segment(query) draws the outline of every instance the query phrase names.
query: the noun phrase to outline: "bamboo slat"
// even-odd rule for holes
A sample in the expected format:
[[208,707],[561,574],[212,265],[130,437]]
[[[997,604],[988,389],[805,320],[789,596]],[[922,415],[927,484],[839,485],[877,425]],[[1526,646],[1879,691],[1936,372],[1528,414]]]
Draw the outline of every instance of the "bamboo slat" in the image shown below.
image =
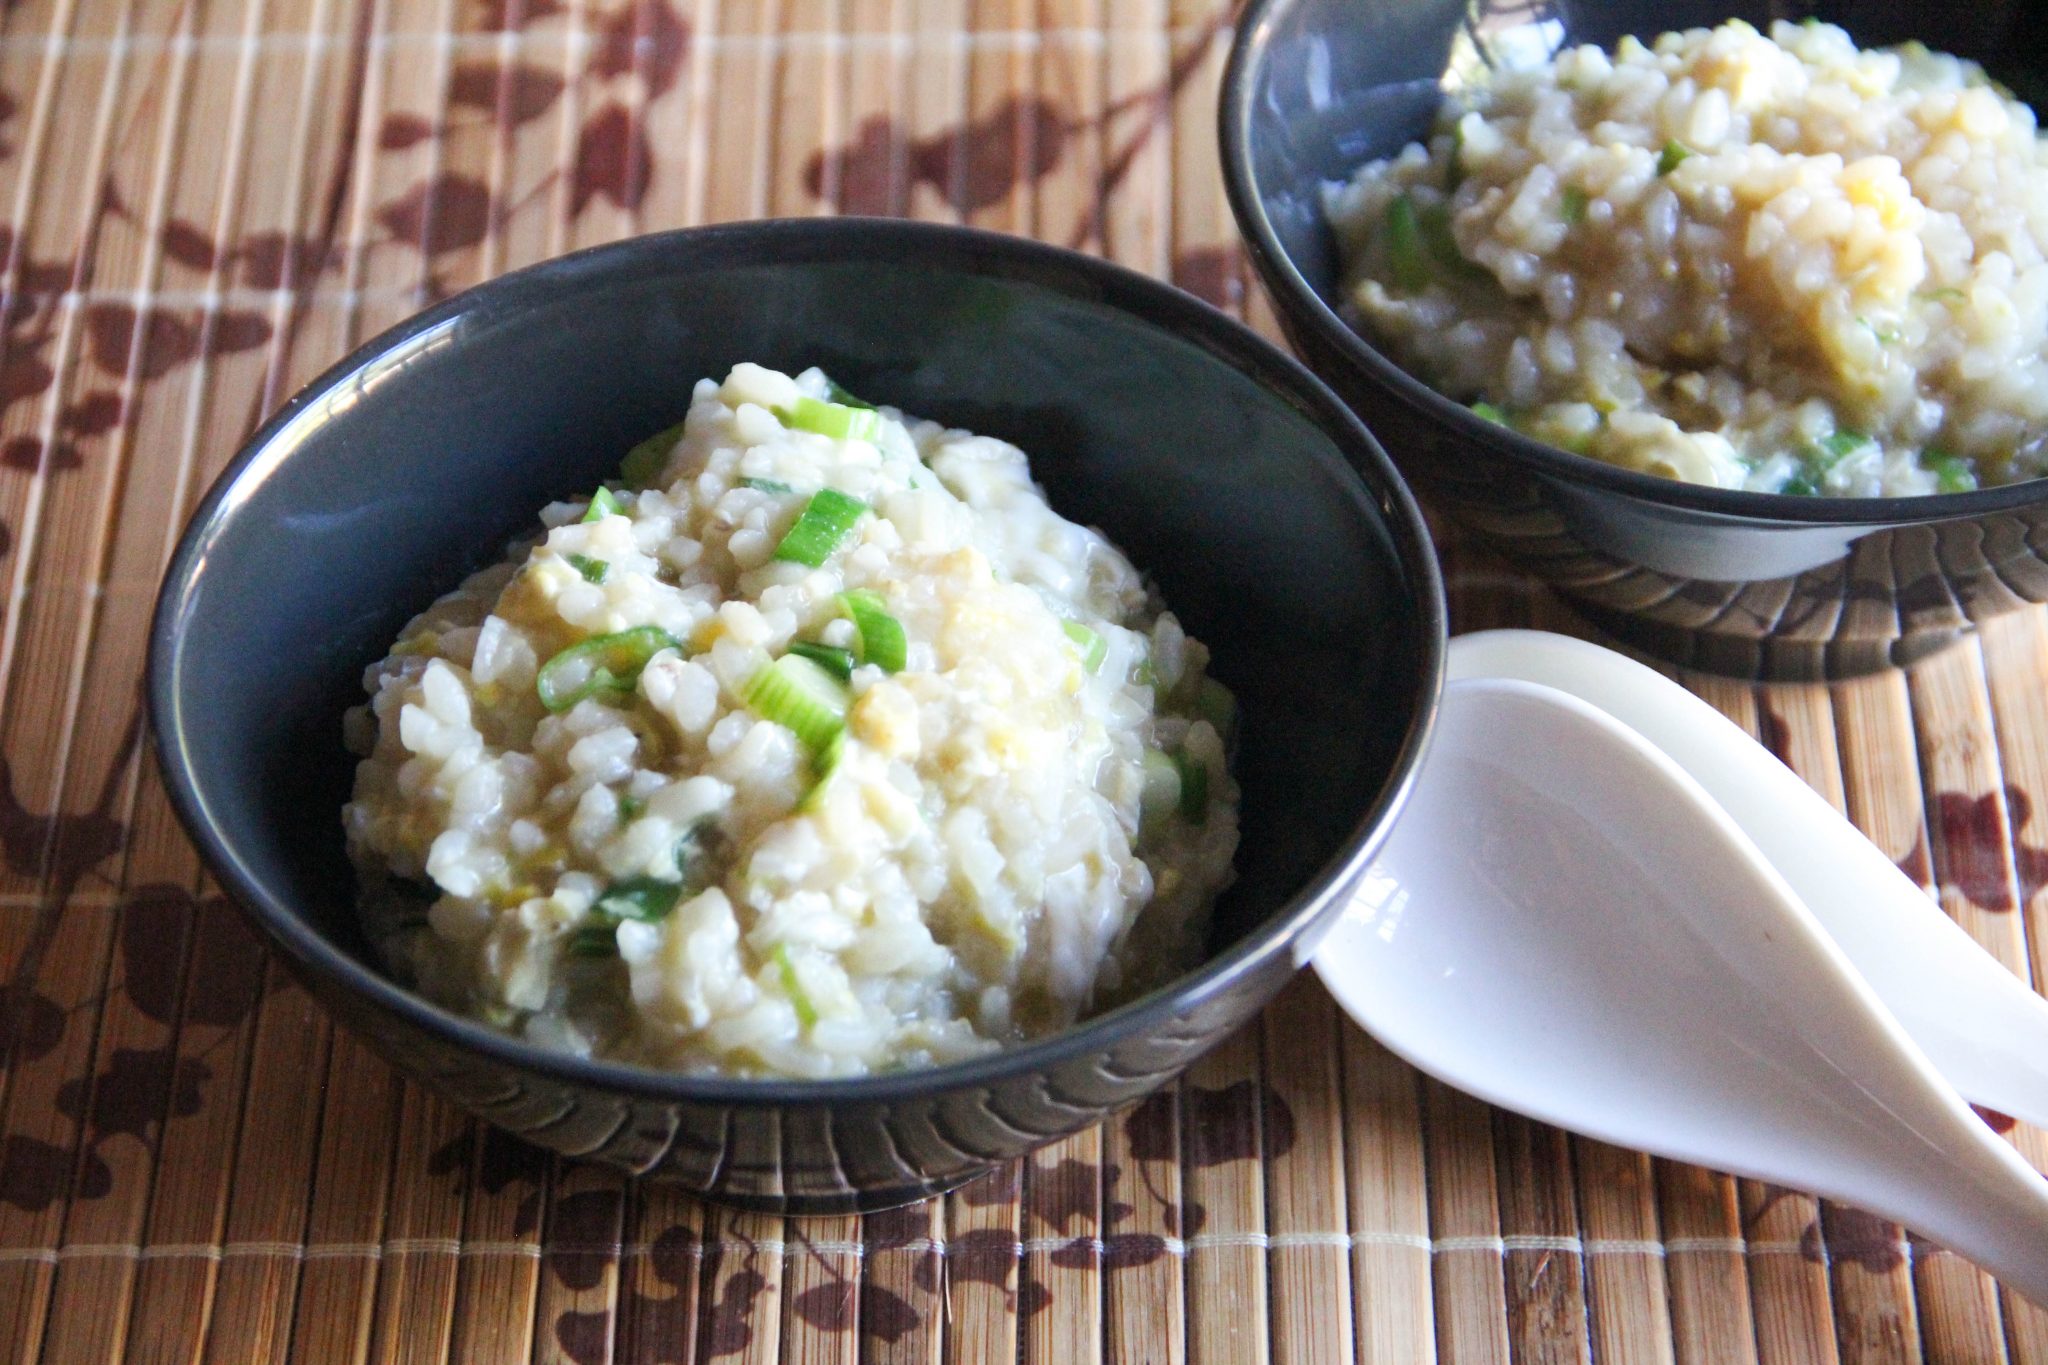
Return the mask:
[[[710,1210],[667,1186],[543,1156],[402,1082],[295,988],[199,870],[134,722],[155,581],[196,498],[255,422],[333,357],[437,297],[549,255],[643,231],[765,214],[898,213],[1032,234],[1163,275],[1277,337],[1274,311],[1250,282],[1216,171],[1215,102],[1231,17],[1224,0],[26,0],[0,11],[0,1073],[0,1360],[31,1362],[775,1362],[1153,1361],[1984,1362],[2048,1365],[2048,1316],[1949,1254],[1850,1208],[1609,1147],[1494,1111],[1418,1075],[1352,1026],[1309,976],[1162,1096],[939,1201],[871,1216],[802,1221]],[[1826,687],[1756,687],[1679,674],[1836,805],[2012,971],[2048,985],[2048,612],[2024,609],[1909,672]],[[1562,601],[1439,525],[1455,626],[1587,630]],[[2048,1166],[2048,1134],[1990,1117],[2032,1161]]]

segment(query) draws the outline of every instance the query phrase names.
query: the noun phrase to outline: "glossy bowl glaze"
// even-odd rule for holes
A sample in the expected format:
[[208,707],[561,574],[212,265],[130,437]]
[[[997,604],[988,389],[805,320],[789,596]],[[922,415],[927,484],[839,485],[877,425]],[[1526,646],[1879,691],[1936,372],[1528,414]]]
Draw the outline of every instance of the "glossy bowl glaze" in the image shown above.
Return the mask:
[[[1299,364],[1203,303],[1124,269],[1019,239],[932,225],[847,219],[742,224],[639,238],[554,261],[469,290],[377,338],[298,394],[249,442],[200,507],[170,568],[153,629],[149,700],[159,754],[178,811],[225,886],[314,995],[402,1070],[488,1120],[554,1150],[669,1176],[726,1202],[800,1213],[883,1207],[944,1189],[1142,1097],[1248,1018],[1294,973],[1341,905],[1404,797],[1437,704],[1445,648],[1441,589],[1427,536],[1402,482],[1354,415]],[[547,501],[580,493],[615,471],[622,451],[685,410],[693,382],[743,359],[794,370],[817,363],[862,395],[1023,445],[1057,509],[1104,530],[1149,571],[1240,699],[1243,846],[1202,967],[1164,990],[1030,1046],[947,1067],[825,1083],[696,1079],[542,1052],[429,1005],[384,977],[360,934],[339,816],[354,768],[341,743],[341,715],[403,622],[524,529]]]
[[1820,17],[1841,24],[1863,45],[1915,38],[1982,62],[2038,108],[2048,65],[2048,6],[2003,0],[1965,7],[1856,0],[1810,5],[1644,0],[1254,0],[1241,21],[1223,89],[1220,117],[1225,184],[1253,261],[1297,350],[1365,418],[1418,488],[1483,540],[1554,587],[1588,617],[1629,644],[1680,663],[1743,677],[1822,678],[1874,671],[1933,653],[1994,614],[2048,598],[2048,479],[1948,496],[1858,499],[1783,496],[1691,486],[1573,455],[1485,421],[1410,376],[1340,317],[1340,267],[1321,203],[1322,187],[1426,134],[1441,98],[1439,80],[1453,62],[1524,63],[1568,45],[1743,19]]

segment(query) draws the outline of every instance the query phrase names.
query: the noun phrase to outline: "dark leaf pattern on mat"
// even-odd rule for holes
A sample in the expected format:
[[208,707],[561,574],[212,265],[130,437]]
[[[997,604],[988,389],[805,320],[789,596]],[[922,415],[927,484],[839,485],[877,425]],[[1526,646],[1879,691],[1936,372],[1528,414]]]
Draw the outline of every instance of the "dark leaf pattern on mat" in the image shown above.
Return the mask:
[[1972,1104],[1971,1108],[1994,1132],[2003,1135],[2011,1133],[2017,1126],[2017,1120],[2003,1112],[1980,1105]]
[[[156,1048],[112,1047],[91,1072],[68,1079],[56,1091],[53,1108],[81,1135],[83,1150],[75,1153],[77,1184],[71,1185],[73,1152],[23,1133],[9,1134],[0,1172],[0,1200],[30,1211],[63,1198],[90,1199],[111,1191],[111,1169],[100,1153],[107,1142],[123,1136],[151,1145],[167,1120],[198,1113],[217,1074],[205,1055],[180,1055],[174,1035]],[[265,955],[223,896],[196,897],[179,885],[148,884],[130,893],[119,907],[120,989],[137,1013],[170,1031],[180,1023],[181,982],[188,977],[206,984],[182,1001],[184,1023],[229,1029],[249,1018],[263,993]],[[60,1043],[65,1018],[54,1002],[32,991],[12,1033],[21,1046],[17,1062],[45,1055]]]
[[[915,187],[929,187],[962,215],[987,210],[1059,170],[1077,138],[1101,138],[1106,150],[1093,207],[1083,215],[1068,244],[1116,249],[1102,208],[1129,178],[1140,156],[1166,123],[1173,103],[1207,60],[1211,47],[1227,30],[1232,11],[1227,6],[1215,13],[1170,65],[1164,80],[1116,100],[1097,117],[1081,118],[1048,97],[1012,94],[985,114],[923,138],[910,137],[887,115],[864,118],[849,143],[817,150],[803,163],[803,184],[813,198],[834,203],[843,213],[898,213]],[[1137,116],[1136,129],[1119,136],[1111,126],[1130,114]],[[1218,275],[1211,299],[1222,302],[1223,278]],[[1205,261],[1190,255],[1190,274],[1198,273]]]
[[613,103],[600,108],[582,127],[573,161],[571,215],[580,214],[593,201],[602,197],[624,210],[637,210],[647,187],[651,162],[644,125],[637,123],[624,105]]
[[557,103],[567,83],[561,72],[523,62],[502,68],[496,61],[476,61],[457,65],[450,74],[448,100],[452,106],[480,111],[508,127],[516,127],[542,117]]
[[[388,111],[374,127],[373,145],[380,154],[398,154],[438,139],[499,135],[555,113],[572,82],[585,87],[590,111],[577,129],[577,152],[569,173],[569,211],[575,215],[601,199],[627,211],[638,210],[655,171],[643,119],[636,110],[675,87],[687,63],[693,33],[674,0],[631,0],[591,12],[589,50],[577,68],[483,58],[459,62],[449,71],[444,120],[405,110]],[[100,299],[85,304],[87,373],[144,388],[205,356],[260,350],[278,340],[272,317],[247,308],[173,309]],[[345,264],[338,215],[354,152],[344,140],[326,221],[302,231],[267,229],[227,243],[202,224],[175,216],[162,224],[155,237],[167,264],[248,289],[304,291]],[[12,282],[0,324],[0,419],[17,405],[41,399],[54,386],[61,303],[68,290],[91,282],[91,238],[71,258],[45,258],[20,248],[14,227],[0,224],[0,259],[10,262]],[[431,261],[478,245],[498,223],[549,189],[552,173],[514,199],[458,172],[423,176],[370,208],[385,244],[416,250]],[[128,411],[119,387],[87,389],[55,415],[53,440],[24,432],[0,440],[0,467],[53,477],[82,467],[79,441],[116,432]],[[517,30],[565,12],[558,0],[487,0],[478,14],[486,31]],[[102,188],[99,219],[136,216],[109,180]],[[0,156],[11,150],[5,133],[16,112],[15,97],[0,92]],[[429,297],[447,292],[439,276],[430,271],[422,286]],[[12,546],[12,530],[0,523],[0,556]]]
[[[662,1231],[648,1248],[644,1261],[655,1280],[671,1291],[663,1296],[646,1292],[631,1275],[621,1275],[616,1312],[568,1310],[558,1315],[554,1325],[555,1339],[563,1354],[578,1365],[602,1365],[613,1359],[634,1361],[638,1365],[681,1365],[696,1358],[687,1325],[695,1321],[697,1272],[701,1248],[697,1235],[688,1227],[674,1226]],[[637,1327],[640,1334],[615,1340],[615,1335],[633,1333]]]
[[521,1237],[532,1234],[540,1225],[543,1183],[549,1158],[546,1152],[495,1126],[474,1123],[436,1149],[427,1158],[428,1173],[454,1178],[467,1188],[473,1171],[474,1188],[495,1199],[518,1185],[524,1190],[514,1215],[514,1234]]
[[1960,792],[1939,792],[1931,802],[1942,879],[1984,910],[2010,913],[2015,907],[2014,886],[2007,869],[2017,878],[2020,904],[2030,899],[2048,884],[2048,847],[2027,844],[2023,837],[2034,813],[2030,794],[2009,784],[2002,793],[1987,793],[1976,797]]

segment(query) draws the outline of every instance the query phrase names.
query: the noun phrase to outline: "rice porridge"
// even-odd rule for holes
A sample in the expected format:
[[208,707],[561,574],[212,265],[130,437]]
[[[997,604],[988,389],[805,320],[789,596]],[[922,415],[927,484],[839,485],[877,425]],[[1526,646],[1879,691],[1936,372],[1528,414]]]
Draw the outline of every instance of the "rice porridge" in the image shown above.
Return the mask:
[[1347,294],[1357,322],[1417,377],[1490,418],[1557,446],[1617,464],[1707,485],[1793,494],[1862,495],[1954,492],[2048,473],[2048,159],[2032,110],[1993,85],[1975,65],[1916,45],[1860,51],[1838,27],[1777,22],[1768,36],[1736,21],[1615,48],[1570,47],[1538,68],[1500,74],[1446,99],[1429,138],[1329,189],[1326,206],[1347,263]]
[[1048,1033],[1175,976],[1201,954],[1210,902],[1232,877],[1238,794],[1225,760],[1235,703],[1206,673],[1208,659],[1113,544],[1050,510],[1016,446],[863,405],[813,369],[795,377],[745,363],[697,386],[685,421],[630,453],[619,484],[542,512],[543,531],[421,613],[364,679],[370,702],[349,715],[350,742],[363,757],[344,819],[372,936],[396,974],[436,1001],[545,1046],[681,1071],[823,1077],[939,1063]]

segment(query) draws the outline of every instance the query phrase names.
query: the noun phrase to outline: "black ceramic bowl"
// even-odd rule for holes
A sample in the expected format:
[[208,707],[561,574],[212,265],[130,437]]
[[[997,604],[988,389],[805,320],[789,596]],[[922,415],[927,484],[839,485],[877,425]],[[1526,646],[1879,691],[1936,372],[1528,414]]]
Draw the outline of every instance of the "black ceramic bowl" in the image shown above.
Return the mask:
[[1869,46],[1918,39],[1977,60],[2037,105],[2048,67],[2048,6],[2011,0],[1961,7],[1932,3],[1735,4],[1710,0],[1254,0],[1242,19],[1222,92],[1221,135],[1228,196],[1256,267],[1296,348],[1367,420],[1417,487],[1496,549],[1554,586],[1591,619],[1634,645],[1678,662],[1744,677],[1839,677],[1912,661],[1956,639],[1984,618],[2048,596],[2048,479],[1962,494],[1909,498],[1807,498],[1698,487],[1575,456],[1487,422],[1408,375],[1339,317],[1340,267],[1322,209],[1320,188],[1428,133],[1454,37],[1464,32],[1488,58],[1714,24],[1737,15],[1756,23],[1818,14]]
[[[1344,899],[1405,795],[1437,704],[1445,637],[1441,590],[1426,533],[1400,480],[1356,417],[1298,363],[1192,297],[1113,265],[1019,239],[899,221],[811,220],[745,224],[646,237],[556,260],[473,289],[380,336],[299,393],[249,442],[197,512],[164,583],[152,640],[149,708],[177,810],[229,891],[318,998],[401,1069],[490,1121],[561,1152],[674,1175],[691,1189],[728,1202],[799,1212],[883,1207],[943,1189],[1144,1096],[1249,1017],[1289,978]],[[793,370],[816,363],[866,397],[1022,444],[1057,508],[1103,529],[1149,571],[1239,698],[1243,846],[1202,967],[1166,989],[1046,1040],[965,1064],[844,1081],[788,1083],[691,1078],[546,1053],[435,1008],[385,979],[359,933],[339,817],[354,769],[341,744],[341,715],[403,622],[533,523],[539,508],[614,473],[622,451],[685,409],[692,383],[744,359]]]

